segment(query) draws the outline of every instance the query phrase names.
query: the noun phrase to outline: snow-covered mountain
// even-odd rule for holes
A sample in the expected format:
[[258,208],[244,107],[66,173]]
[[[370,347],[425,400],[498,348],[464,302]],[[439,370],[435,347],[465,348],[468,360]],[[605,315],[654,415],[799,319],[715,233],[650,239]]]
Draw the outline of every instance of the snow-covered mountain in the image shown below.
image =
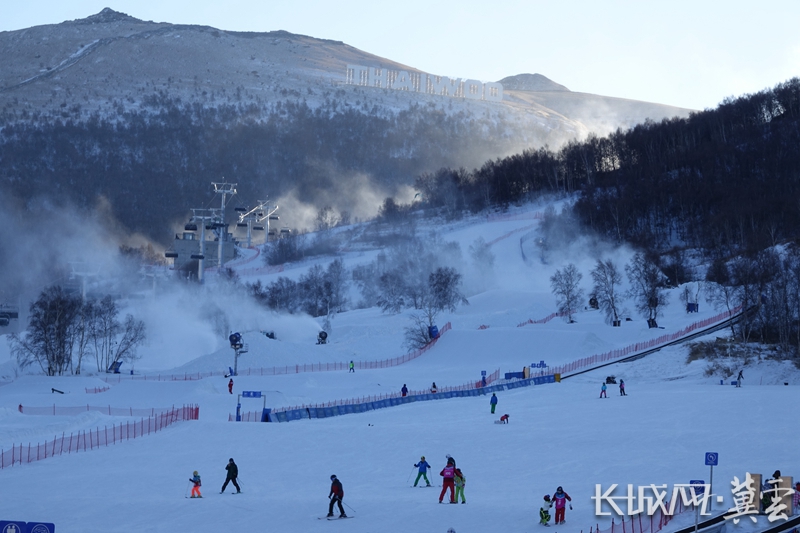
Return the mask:
[[[539,135],[552,131],[559,132],[557,136],[546,136],[552,148],[573,137],[582,137],[591,131],[602,134],[652,119],[687,115],[689,110],[658,103],[649,103],[573,92],[539,74],[512,76],[499,81],[506,87],[502,103],[488,103],[460,98],[455,99],[346,84],[348,64],[418,73],[417,69],[354,48],[345,43],[278,31],[260,33],[234,32],[210,27],[143,21],[107,8],[97,14],[78,20],[0,33],[0,108],[21,119],[48,112],[84,120],[96,112],[103,116],[120,116],[127,110],[138,110],[149,99],[167,96],[185,102],[196,102],[211,108],[227,103],[302,101],[315,108],[327,100],[339,100],[344,106],[404,109],[412,105],[430,106],[452,114],[468,111],[493,115],[500,121],[540,130]],[[456,74],[469,79],[469,72]],[[554,87],[562,94],[552,94]]]

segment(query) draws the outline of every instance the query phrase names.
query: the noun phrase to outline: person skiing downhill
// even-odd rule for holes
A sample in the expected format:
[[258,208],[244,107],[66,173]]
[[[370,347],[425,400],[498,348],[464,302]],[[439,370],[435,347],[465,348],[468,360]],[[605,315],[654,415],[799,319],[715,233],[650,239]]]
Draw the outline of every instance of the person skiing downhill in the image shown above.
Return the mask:
[[600,398],[607,398],[607,394],[606,393],[607,387],[604,381],[601,388]]
[[351,360],[349,364],[349,372],[355,373],[354,365],[354,361]]
[[549,495],[545,495],[543,504],[540,508],[539,514],[540,518],[540,524],[544,525],[549,527],[549,522],[551,518],[550,510],[553,505]]
[[224,493],[225,490],[229,482],[231,482],[237,490],[236,493],[241,493],[241,489],[237,482],[238,472],[238,468],[233,459],[234,458],[230,458],[228,463],[225,468],[227,472],[226,479],[221,489],[220,493]]
[[491,414],[494,414],[497,404],[498,400],[495,393],[493,393],[491,398],[490,400],[491,410]]
[[192,477],[188,480],[194,484],[191,491],[191,498],[203,498],[200,491],[201,483],[201,479],[198,471],[194,471]]
[[333,512],[334,504],[338,504],[340,514],[339,518],[346,518],[347,516],[343,508],[342,503],[344,493],[342,484],[335,475],[330,475],[331,483],[331,487],[329,495],[330,502],[327,517],[332,517],[334,516]]
[[571,502],[571,497],[565,492],[561,486],[559,486],[554,494],[553,493],[552,500],[554,501],[556,510],[555,513],[555,524],[557,525],[565,523],[565,508],[567,504],[567,500]]
[[450,489],[450,503],[456,503],[455,498],[454,476],[455,474],[455,461],[449,457],[446,468],[445,466],[440,473],[443,478],[442,490],[439,497],[439,503],[443,503],[443,499],[448,488]]
[[426,471],[431,468],[430,464],[426,461],[423,455],[418,463],[414,464],[414,467],[418,467],[418,475],[415,481],[413,486],[416,487],[421,477],[425,478],[426,486],[430,487],[431,485],[427,477]]

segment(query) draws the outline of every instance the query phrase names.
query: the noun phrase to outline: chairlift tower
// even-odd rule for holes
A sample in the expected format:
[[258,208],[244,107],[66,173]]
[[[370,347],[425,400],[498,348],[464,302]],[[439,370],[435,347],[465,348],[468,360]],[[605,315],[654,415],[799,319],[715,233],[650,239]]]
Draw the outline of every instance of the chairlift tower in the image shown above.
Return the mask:
[[219,240],[218,253],[218,272],[222,272],[224,258],[223,249],[223,243],[227,237],[226,227],[224,221],[224,212],[226,205],[226,198],[237,194],[236,183],[222,183],[212,182],[215,194],[221,195],[220,219],[215,229],[217,229],[217,236]]
[[270,231],[270,221],[280,219],[275,213],[279,210],[277,205],[268,205],[267,200],[260,201],[257,206],[249,210],[242,208],[237,208],[237,211],[240,211],[239,218],[239,225],[246,225],[247,229],[247,247],[249,248],[252,244],[252,237],[253,223],[260,223],[266,220],[267,240],[269,239]]
[[201,229],[200,240],[200,247],[199,254],[192,254],[191,259],[198,259],[198,282],[202,284],[204,280],[205,238],[205,230],[208,222],[212,228],[215,223],[219,221],[219,214],[217,209],[192,208],[193,215],[189,221],[193,223],[199,223]]
[[95,271],[89,271],[87,263],[82,262],[68,262],[72,270],[69,277],[71,279],[79,278],[81,281],[81,291],[82,301],[86,302],[86,288],[87,278],[94,277],[99,275],[99,270]]

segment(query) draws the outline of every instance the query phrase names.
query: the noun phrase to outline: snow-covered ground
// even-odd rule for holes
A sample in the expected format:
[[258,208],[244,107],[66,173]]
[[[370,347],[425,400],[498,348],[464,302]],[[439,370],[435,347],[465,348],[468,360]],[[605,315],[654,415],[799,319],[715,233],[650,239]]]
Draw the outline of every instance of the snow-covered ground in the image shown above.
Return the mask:
[[[744,368],[744,387],[720,386],[720,376],[704,377],[705,361],[687,363],[685,346],[670,347],[636,362],[616,364],[555,383],[500,392],[497,414],[491,415],[487,396],[413,403],[366,413],[278,424],[228,422],[242,390],[263,391],[270,408],[397,392],[405,383],[412,391],[479,380],[481,371],[515,371],[542,360],[551,367],[672,332],[717,312],[702,302],[700,314],[685,314],[675,289],[657,329],[649,329],[639,316],[615,329],[605,324],[599,311],[581,311],[572,325],[559,318],[543,324],[516,327],[526,320],[543,318],[556,310],[548,278],[569,261],[580,266],[587,289],[594,257],[575,252],[545,263],[522,261],[519,238],[532,221],[525,219],[440,226],[446,240],[458,240],[464,252],[479,235],[489,242],[496,257],[491,289],[469,295],[470,304],[438,318],[453,325],[430,351],[411,362],[383,369],[236,377],[232,395],[223,376],[190,381],[131,381],[129,374],[107,384],[105,374],[62,377],[20,375],[0,388],[0,448],[44,442],[67,433],[113,425],[127,419],[90,412],[74,416],[23,415],[17,406],[98,406],[152,408],[199,404],[200,420],[179,423],[158,433],[89,452],[60,456],[0,470],[0,520],[55,522],[58,532],[219,531],[315,532],[333,529],[362,533],[384,531],[447,532],[536,532],[541,498],[562,485],[572,498],[565,525],[549,528],[554,533],[578,533],[609,522],[596,516],[593,497],[597,485],[672,486],[699,479],[710,481],[704,453],[717,451],[720,463],[713,471],[714,492],[726,498],[715,510],[732,507],[731,480],[748,472],[770,475],[776,469],[798,478],[796,413],[798,369],[766,360]],[[349,311],[334,318],[329,345],[314,344],[321,323],[308,317],[284,317],[256,310],[248,314],[221,304],[251,349],[239,359],[239,370],[309,363],[386,360],[403,355],[402,338],[409,314],[387,315],[375,309]],[[220,372],[233,365],[233,351],[205,325],[184,320],[170,326],[181,309],[179,303],[153,305],[153,320],[163,323],[161,329],[149,325],[149,341],[135,367],[137,373]],[[417,473],[413,466],[423,454],[432,465],[431,481],[439,486],[446,453],[452,455],[466,476],[466,505],[438,505],[439,489],[410,488]],[[346,511],[356,518],[335,524],[316,519],[326,514],[331,473],[344,483]],[[219,494],[229,456],[239,464],[242,495]],[[627,398],[610,385],[608,399],[599,399],[600,385],[608,374],[626,380]],[[193,469],[203,478],[203,500],[186,499]],[[14,375],[7,346],[1,343],[0,358],[4,375]],[[244,399],[242,411],[260,411],[262,399]],[[729,532],[753,530],[747,519],[727,526]],[[631,252],[610,249],[608,255],[623,264]],[[690,517],[682,516],[664,531],[692,522]],[[509,425],[494,424],[503,412],[511,415]],[[346,265],[362,261],[363,255],[345,255]],[[268,339],[258,330],[275,330],[277,340]],[[89,395],[85,390],[109,386],[109,391]]]

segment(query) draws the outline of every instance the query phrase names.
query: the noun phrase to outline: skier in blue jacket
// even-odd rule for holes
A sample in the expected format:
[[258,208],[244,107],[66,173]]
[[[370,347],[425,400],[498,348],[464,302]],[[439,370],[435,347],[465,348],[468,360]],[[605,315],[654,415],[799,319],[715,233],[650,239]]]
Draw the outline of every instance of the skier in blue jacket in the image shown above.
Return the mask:
[[426,473],[429,468],[432,466],[426,461],[424,456],[422,456],[420,462],[414,465],[414,467],[418,467],[419,471],[418,475],[415,481],[413,486],[416,487],[419,481],[420,477],[422,477],[425,479],[427,486],[431,486]]

